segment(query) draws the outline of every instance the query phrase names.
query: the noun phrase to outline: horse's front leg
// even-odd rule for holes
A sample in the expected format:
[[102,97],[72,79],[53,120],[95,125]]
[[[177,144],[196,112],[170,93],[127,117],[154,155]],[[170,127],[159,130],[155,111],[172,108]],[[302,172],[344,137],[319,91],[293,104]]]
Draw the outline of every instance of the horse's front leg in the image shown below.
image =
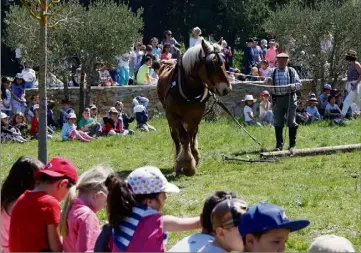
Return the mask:
[[191,140],[191,146],[190,146],[192,154],[196,162],[196,167],[199,163],[200,157],[200,154],[198,148],[198,143],[197,139],[198,127],[197,127],[194,132]]
[[182,148],[177,158],[176,162],[177,170],[181,170],[186,176],[193,176],[195,173],[196,162],[192,154],[190,147],[191,142],[192,138],[192,134],[191,134],[185,129],[183,125],[180,126],[179,131],[180,140]]

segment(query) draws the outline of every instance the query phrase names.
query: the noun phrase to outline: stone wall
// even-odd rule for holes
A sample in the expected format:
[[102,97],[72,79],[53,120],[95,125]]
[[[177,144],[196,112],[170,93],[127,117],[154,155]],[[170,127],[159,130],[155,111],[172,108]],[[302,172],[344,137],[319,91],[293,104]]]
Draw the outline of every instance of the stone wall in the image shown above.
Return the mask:
[[[150,99],[149,110],[150,115],[157,114],[163,112],[162,106],[158,99],[157,95],[156,86],[143,85],[141,86],[127,86],[105,87],[92,87],[91,101],[97,105],[100,115],[103,115],[110,107],[114,105],[115,101],[122,101],[127,112],[131,112],[132,99],[137,96],[144,96]],[[240,101],[244,98],[245,94],[252,94],[255,98],[259,98],[259,94],[265,88],[248,85],[246,82],[236,84],[232,85],[232,92],[221,99],[230,110],[237,116],[242,116],[243,103]],[[57,103],[54,112],[57,112],[60,105],[61,100],[64,99],[64,95],[63,88],[50,88],[47,90],[48,100],[53,100]],[[79,87],[69,87],[70,100],[72,101],[72,106],[77,112],[77,106],[79,102]],[[302,88],[303,97],[307,97],[307,93],[312,90],[312,80],[303,80],[303,90]],[[39,91],[36,89],[26,89],[26,95],[28,99],[33,94],[35,94]]]

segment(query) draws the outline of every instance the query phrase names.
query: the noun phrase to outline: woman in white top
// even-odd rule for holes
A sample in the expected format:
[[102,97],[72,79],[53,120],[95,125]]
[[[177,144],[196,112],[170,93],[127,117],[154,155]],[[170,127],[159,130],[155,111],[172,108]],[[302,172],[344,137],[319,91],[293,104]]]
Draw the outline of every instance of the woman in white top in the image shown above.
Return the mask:
[[2,78],[1,89],[1,101],[2,99],[1,108],[1,112],[5,113],[6,115],[10,117],[12,114],[11,97],[11,93],[9,89],[8,88],[10,84],[10,80],[8,78],[4,77]]
[[199,27],[195,27],[194,29],[193,27],[193,37],[191,37],[189,43],[189,47],[192,47],[200,43],[201,43],[201,42],[203,38],[203,37],[199,35],[203,34],[201,33],[201,29]]

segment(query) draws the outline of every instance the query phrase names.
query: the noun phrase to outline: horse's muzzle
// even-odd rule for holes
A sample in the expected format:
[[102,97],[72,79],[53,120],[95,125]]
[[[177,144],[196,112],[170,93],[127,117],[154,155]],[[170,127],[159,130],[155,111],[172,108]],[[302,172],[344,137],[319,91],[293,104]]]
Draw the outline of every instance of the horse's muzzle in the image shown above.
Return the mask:
[[227,84],[226,82],[222,82],[221,84],[220,82],[216,89],[217,92],[219,96],[224,96],[228,94],[232,89],[232,88],[231,84]]

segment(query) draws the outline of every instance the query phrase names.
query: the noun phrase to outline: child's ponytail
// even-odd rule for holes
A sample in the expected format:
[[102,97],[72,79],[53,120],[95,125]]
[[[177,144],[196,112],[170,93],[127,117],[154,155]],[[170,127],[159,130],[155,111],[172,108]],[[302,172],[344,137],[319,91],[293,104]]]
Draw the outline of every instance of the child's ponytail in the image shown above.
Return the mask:
[[135,201],[132,193],[126,182],[115,174],[110,174],[105,182],[105,186],[108,188],[107,207],[108,220],[110,225],[114,228],[118,227],[124,219],[125,217],[129,217],[132,213],[132,209],[135,204]]
[[59,226],[59,232],[62,237],[63,235],[63,237],[68,235],[68,231],[67,218],[73,201],[77,196],[77,185],[73,185],[69,190],[66,197],[61,215]]

